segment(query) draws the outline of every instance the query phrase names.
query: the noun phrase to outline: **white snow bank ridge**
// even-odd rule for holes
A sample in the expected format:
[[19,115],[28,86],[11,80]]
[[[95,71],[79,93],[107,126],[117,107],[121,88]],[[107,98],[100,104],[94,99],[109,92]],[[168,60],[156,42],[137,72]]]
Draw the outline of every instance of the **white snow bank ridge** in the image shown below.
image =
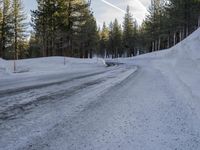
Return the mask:
[[[32,75],[37,76],[43,74],[50,74],[68,72],[79,72],[97,68],[101,67],[105,67],[105,62],[101,59],[93,58],[95,59],[86,59],[68,58],[64,59],[64,57],[49,57],[47,58],[38,58],[30,59],[18,60],[16,61],[17,71],[15,71],[19,74],[14,74],[13,71],[14,63],[12,60],[8,61],[1,59],[0,60],[0,79],[16,76],[23,76]],[[64,61],[65,61],[66,64],[64,66]]]
[[172,57],[177,59],[180,58],[186,58],[199,59],[200,57],[200,28],[198,29],[188,37],[173,47],[172,48],[161,51],[159,51],[148,54],[141,55],[136,58],[161,58],[166,57],[170,58]]
[[7,75],[6,62],[6,61],[0,58],[0,76],[3,75],[1,76],[6,75]]

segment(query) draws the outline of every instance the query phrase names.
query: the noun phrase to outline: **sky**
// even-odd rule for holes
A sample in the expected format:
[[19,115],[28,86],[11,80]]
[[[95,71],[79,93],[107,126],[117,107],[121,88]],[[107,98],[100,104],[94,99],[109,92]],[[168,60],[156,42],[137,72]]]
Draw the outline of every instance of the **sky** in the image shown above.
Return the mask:
[[[133,16],[138,22],[138,24],[141,24],[143,19],[144,19],[146,14],[148,13],[147,11],[150,4],[150,0],[92,0],[91,6],[91,10],[92,10],[97,21],[98,26],[102,26],[102,25],[104,21],[108,24],[116,18],[117,18],[120,24],[122,24],[127,5],[131,6],[130,7],[130,10],[133,15]],[[26,11],[28,16],[28,20],[30,21],[30,10],[33,10],[37,8],[36,0],[23,0]]]
[[140,25],[148,12],[148,8],[150,1],[151,0],[93,0],[92,3],[91,8],[96,18],[97,22],[98,25],[102,25],[104,21],[108,24],[116,18],[117,18],[120,24],[122,24],[125,13],[128,4],[130,6],[130,10],[133,16],[138,22]]

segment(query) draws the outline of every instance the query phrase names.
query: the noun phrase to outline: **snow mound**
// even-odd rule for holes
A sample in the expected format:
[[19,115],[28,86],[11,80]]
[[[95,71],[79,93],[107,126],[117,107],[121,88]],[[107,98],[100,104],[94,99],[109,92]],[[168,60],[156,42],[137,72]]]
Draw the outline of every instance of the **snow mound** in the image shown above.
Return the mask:
[[120,59],[120,62],[127,63],[133,65],[137,65],[142,66],[151,65],[148,67],[154,67],[160,71],[165,76],[171,80],[170,78],[174,78],[175,75],[176,81],[178,81],[184,87],[188,88],[191,92],[193,94],[200,97],[199,88],[200,90],[200,28],[198,28],[198,29],[185,39],[176,45],[171,48],[160,51],[155,52],[137,56],[137,57],[132,58]]
[[168,58],[172,57],[171,60],[172,66],[176,74],[182,82],[185,85],[191,88],[192,91],[198,94],[200,93],[195,90],[200,89],[200,28],[197,30],[187,38],[175,46],[171,48],[171,53]]
[[170,78],[170,76],[176,76],[176,78],[182,85],[190,90],[193,95],[200,96],[199,90],[200,88],[200,28],[195,31],[188,37],[173,47],[169,49],[144,55],[142,56],[136,57],[136,60],[144,59],[149,60],[147,59],[152,60],[154,66],[159,70],[161,70],[163,74],[164,74]]
[[176,58],[177,57],[186,58],[190,58],[194,60],[200,59],[200,28],[198,29],[187,38],[175,46],[171,48]]
[[0,58],[0,77],[4,75],[8,75],[7,68],[6,69],[7,64],[6,61]]
[[161,50],[163,51],[158,51],[142,55],[137,56],[136,59],[153,59],[166,58],[166,57],[170,59],[173,57],[174,59],[183,58],[190,58],[194,60],[196,60],[200,59],[200,28],[197,29],[197,30],[192,33],[192,34],[182,41],[176,45],[169,49]]
[[95,59],[85,59],[71,58],[65,57],[67,58],[61,57],[46,57],[42,58],[37,58],[29,59],[17,60],[16,63],[16,70],[14,73],[14,64],[13,60],[8,61],[1,59],[0,60],[0,79],[5,78],[11,76],[28,76],[26,75],[37,76],[47,74],[57,74],[65,72],[69,72],[70,73],[75,72],[88,71],[86,70],[96,69],[100,67],[105,67],[105,62],[101,59],[93,58]]

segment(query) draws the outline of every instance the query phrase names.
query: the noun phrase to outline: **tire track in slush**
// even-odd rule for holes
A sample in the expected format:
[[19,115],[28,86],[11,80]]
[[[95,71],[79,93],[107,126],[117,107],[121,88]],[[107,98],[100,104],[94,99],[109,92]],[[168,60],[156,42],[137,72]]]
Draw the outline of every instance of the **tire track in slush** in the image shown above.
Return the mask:
[[[64,98],[68,98],[74,95],[85,88],[88,88],[95,85],[105,81],[110,77],[106,75],[113,72],[113,71],[118,73],[127,71],[125,70],[127,69],[123,69],[120,71],[116,70],[118,69],[113,69],[108,71],[104,71],[100,73],[96,73],[90,74],[86,76],[82,76],[72,79],[74,80],[69,81],[53,83],[46,85],[48,84],[46,84],[41,87],[37,89],[36,88],[35,86],[30,88],[33,88],[31,89],[26,89],[21,93],[18,92],[20,91],[16,91],[6,98],[7,99],[11,98],[11,101],[15,101],[14,102],[15,103],[10,106],[8,106],[8,102],[1,104],[0,111],[0,124],[7,120],[11,120],[15,119],[19,117],[23,114],[26,113],[30,113],[35,107],[49,103],[54,103],[58,102]],[[66,88],[65,84],[73,84],[76,80],[80,80],[80,82],[78,85],[74,85],[68,88]],[[56,90],[56,88],[54,92],[50,91],[53,90],[48,88],[53,87],[56,85],[56,86],[60,86],[62,85],[61,89]],[[40,95],[38,97],[38,90],[43,90],[46,89],[45,95],[44,96],[44,92]],[[30,94],[32,98],[33,97],[31,100],[23,102],[22,98],[30,98]],[[91,77],[95,78],[92,80],[87,80],[87,78],[93,78]],[[3,101],[1,97],[0,102],[2,102]],[[19,100],[19,102],[15,102],[18,100]],[[112,75],[111,78],[113,78]],[[29,92],[28,94],[26,93]]]

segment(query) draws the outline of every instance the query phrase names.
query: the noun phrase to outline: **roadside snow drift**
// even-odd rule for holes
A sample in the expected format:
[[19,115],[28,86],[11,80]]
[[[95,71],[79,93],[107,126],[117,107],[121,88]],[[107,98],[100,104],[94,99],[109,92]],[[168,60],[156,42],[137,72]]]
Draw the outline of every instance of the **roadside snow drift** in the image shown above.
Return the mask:
[[[14,61],[12,60],[8,61],[1,59],[0,60],[0,80],[3,78],[7,78],[10,76],[36,76],[44,74],[56,74],[66,72],[73,72],[91,70],[98,67],[105,67],[105,62],[101,59],[93,58],[95,59],[84,59],[70,58],[66,58],[64,61],[64,57],[45,57],[43,58],[27,59],[21,60],[17,60],[16,63],[16,73],[14,73]],[[65,60],[65,65],[64,63]]]

